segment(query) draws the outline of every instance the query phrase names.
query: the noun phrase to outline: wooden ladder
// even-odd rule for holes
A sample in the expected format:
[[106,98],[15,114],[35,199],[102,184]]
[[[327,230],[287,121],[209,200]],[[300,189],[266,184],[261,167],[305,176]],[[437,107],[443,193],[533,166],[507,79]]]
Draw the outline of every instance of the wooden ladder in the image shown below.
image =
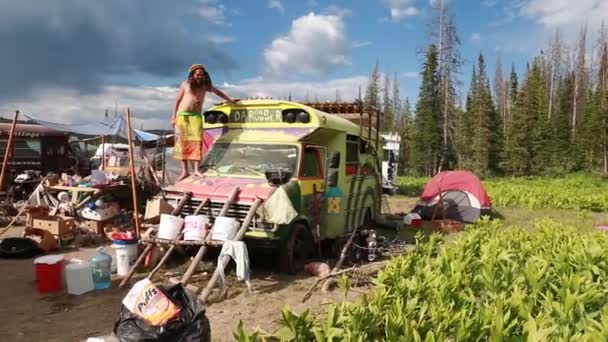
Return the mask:
[[[198,251],[188,268],[181,279],[180,283],[185,286],[189,280],[205,254],[209,246],[205,243],[211,241],[211,236],[213,231],[213,227],[207,234],[204,245],[200,246]],[[218,216],[227,216],[230,206],[235,202],[238,195],[241,189],[237,186],[232,191],[228,199],[224,204]]]
[[[139,256],[135,263],[131,268],[129,272],[121,282],[119,288],[124,287],[133,275],[139,266],[151,252],[155,246],[162,244],[161,239],[155,239],[152,241],[145,241],[146,247],[142,253]],[[181,212],[183,208],[192,197],[193,193],[189,192],[184,194],[170,215],[177,216]],[[172,242],[169,239],[168,243]],[[152,227],[148,229],[153,229]]]
[[[250,208],[247,214],[235,236],[231,241],[242,241],[253,219],[258,208],[262,204],[262,199],[257,198]],[[224,271],[229,261],[223,258],[218,258],[218,264],[213,274],[206,287],[199,298],[205,304],[212,290],[215,286],[219,278],[220,274],[220,267]]]

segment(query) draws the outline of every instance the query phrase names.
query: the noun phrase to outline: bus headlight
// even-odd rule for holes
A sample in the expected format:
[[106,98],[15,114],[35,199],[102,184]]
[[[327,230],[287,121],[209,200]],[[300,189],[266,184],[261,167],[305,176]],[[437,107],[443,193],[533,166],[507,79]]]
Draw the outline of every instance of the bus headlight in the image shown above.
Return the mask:
[[300,109],[287,109],[282,112],[283,119],[284,122],[291,123],[299,122],[303,123],[307,123],[310,122],[310,116],[307,112]]

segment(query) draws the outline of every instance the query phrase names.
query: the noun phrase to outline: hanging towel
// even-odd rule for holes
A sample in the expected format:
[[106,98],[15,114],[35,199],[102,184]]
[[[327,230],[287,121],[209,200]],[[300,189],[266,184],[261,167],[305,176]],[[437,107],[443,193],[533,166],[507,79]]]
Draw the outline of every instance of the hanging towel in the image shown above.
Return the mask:
[[256,212],[260,219],[261,220],[271,223],[282,224],[289,224],[298,214],[283,187],[279,187],[268,199],[263,202]]
[[236,269],[237,279],[241,281],[244,280],[250,293],[252,293],[250,281],[250,270],[248,252],[246,244],[242,241],[225,241],[223,245],[222,249],[218,258],[218,271],[220,278],[222,288],[225,288],[225,282],[224,267],[221,267],[220,263],[224,261],[229,262],[231,258],[235,261],[237,267]]

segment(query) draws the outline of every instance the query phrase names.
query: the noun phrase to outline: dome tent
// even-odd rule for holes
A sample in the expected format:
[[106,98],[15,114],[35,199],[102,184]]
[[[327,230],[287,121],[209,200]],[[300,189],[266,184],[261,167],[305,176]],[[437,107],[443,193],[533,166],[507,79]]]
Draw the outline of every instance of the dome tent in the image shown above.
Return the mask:
[[472,223],[482,216],[491,214],[491,201],[480,180],[476,175],[469,171],[461,170],[455,171],[447,171],[441,172],[436,175],[427,183],[419,200],[412,212],[418,214],[425,220],[436,219],[450,219],[459,221]]

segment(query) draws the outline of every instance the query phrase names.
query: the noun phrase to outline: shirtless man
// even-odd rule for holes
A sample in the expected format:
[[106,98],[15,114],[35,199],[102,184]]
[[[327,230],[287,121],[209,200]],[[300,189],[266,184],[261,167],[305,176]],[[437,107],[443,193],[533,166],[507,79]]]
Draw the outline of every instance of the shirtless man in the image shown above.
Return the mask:
[[194,161],[194,176],[201,176],[200,169],[200,163],[202,159],[202,147],[203,119],[201,114],[203,105],[207,92],[210,91],[229,102],[236,102],[218,89],[213,86],[209,75],[201,64],[195,64],[190,67],[188,79],[182,83],[178,91],[173,110],[171,120],[172,126],[175,130],[175,139],[174,158],[181,160],[182,168],[182,172],[177,181],[183,180],[189,176],[188,161]]

